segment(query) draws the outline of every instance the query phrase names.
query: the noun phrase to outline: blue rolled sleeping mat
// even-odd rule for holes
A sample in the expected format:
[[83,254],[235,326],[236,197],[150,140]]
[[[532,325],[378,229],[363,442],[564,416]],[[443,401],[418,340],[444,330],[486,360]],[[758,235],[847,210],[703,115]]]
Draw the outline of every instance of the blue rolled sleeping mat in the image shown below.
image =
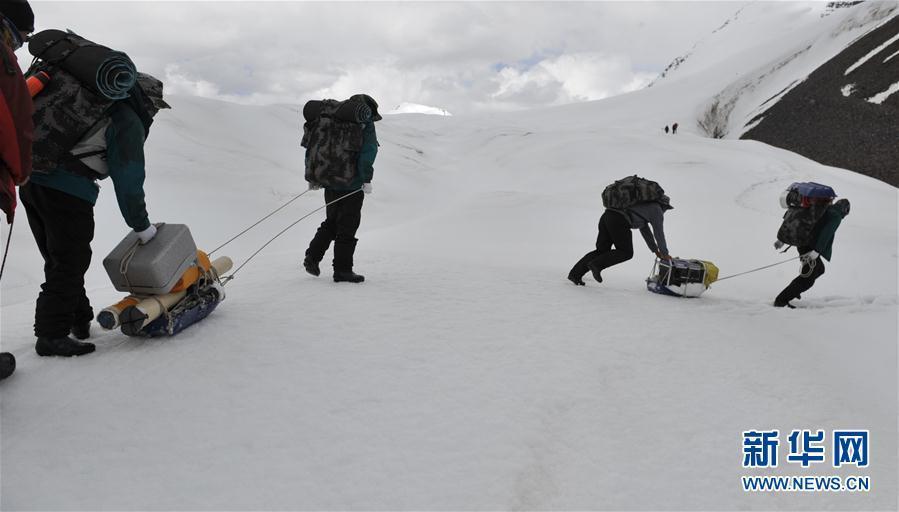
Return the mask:
[[102,96],[111,100],[119,100],[127,98],[131,89],[137,81],[137,71],[135,65],[126,54],[92,42],[74,33],[53,29],[39,32],[31,37],[28,45],[29,53],[51,66],[55,66],[70,74],[86,87]]

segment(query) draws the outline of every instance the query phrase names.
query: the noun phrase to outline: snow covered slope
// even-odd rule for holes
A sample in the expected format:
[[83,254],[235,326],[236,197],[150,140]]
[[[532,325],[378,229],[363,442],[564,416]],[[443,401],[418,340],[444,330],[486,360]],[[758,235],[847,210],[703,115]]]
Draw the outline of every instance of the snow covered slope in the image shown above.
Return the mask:
[[[15,352],[21,368],[2,388],[2,508],[7,509],[64,509],[605,508],[892,508],[896,506],[896,190],[872,179],[824,166],[760,143],[655,134],[608,123],[608,119],[649,117],[665,87],[593,104],[491,117],[390,116],[380,123],[374,194],[366,197],[356,268],[368,278],[360,286],[340,285],[303,273],[298,262],[320,215],[303,222],[251,262],[228,287],[229,297],[210,318],[173,339],[139,340],[93,329],[98,353],[73,360],[38,358],[29,332],[42,266],[24,222],[17,226],[2,294],[2,349]],[[298,108],[283,106],[257,108],[176,96],[173,110],[159,115],[148,146],[148,202],[153,222],[187,222],[201,248],[213,247],[305,188],[302,179]],[[593,245],[602,189],[612,179],[634,172],[659,180],[674,200],[665,228],[674,254],[713,260],[725,276],[787,258],[770,248],[781,216],[776,197],[792,180],[822,180],[853,201],[853,210],[840,229],[829,271],[793,312],[770,307],[771,298],[797,273],[795,263],[719,283],[700,300],[679,300],[646,293],[643,282],[653,262],[637,237],[635,259],[606,272],[606,283],[574,288],[564,277],[571,264]],[[739,489],[741,431],[753,428],[845,428],[871,428],[874,491],[855,495],[747,495]],[[86,286],[97,308],[117,300],[99,261],[126,232],[110,190],[103,190],[97,209],[96,258]],[[241,262],[276,231],[321,204],[320,193],[310,193],[222,252]]]
[[692,128],[697,120],[702,126],[698,129],[710,136],[737,138],[752,127],[751,121],[778,102],[785,94],[802,82],[814,71],[864,35],[899,14],[899,5],[893,1],[870,0],[849,8],[837,10],[825,17],[821,17],[827,8],[824,2],[750,2],[736,8],[735,14],[713,33],[703,38],[688,52],[674,61],[656,83],[680,83],[678,101],[671,106],[670,119],[689,119],[683,125]]
[[[303,221],[250,262],[227,287],[228,299],[207,319],[172,339],[140,340],[93,328],[97,353],[71,360],[36,357],[31,334],[35,297],[42,279],[40,260],[21,211],[0,293],[0,348],[16,353],[20,369],[0,386],[0,508],[21,510],[366,509],[897,509],[897,189],[886,184],[753,141],[707,139],[686,121],[700,98],[710,98],[730,80],[726,58],[702,88],[674,76],[646,90],[601,101],[544,110],[484,116],[389,115],[377,125],[380,144],[372,195],[366,197],[356,267],[367,279],[363,285],[338,284],[304,274],[299,262],[322,214]],[[152,221],[187,223],[200,247],[211,249],[304,190],[298,106],[247,107],[188,97],[172,97],[173,110],[159,114],[148,143],[148,205]],[[564,279],[571,265],[594,245],[602,189],[612,180],[634,172],[659,181],[673,199],[665,229],[674,255],[714,261],[723,277],[787,259],[771,247],[782,215],[776,198],[790,182],[812,180],[829,184],[854,205],[837,234],[832,263],[797,311],[774,309],[769,303],[799,270],[795,262],[719,282],[700,299],[674,299],[648,293],[643,282],[654,260],[637,235],[635,259],[604,272],[605,283],[576,287]],[[781,438],[781,465],[767,472],[742,469],[742,431],[752,429],[842,429],[870,429],[872,466],[856,471],[822,465],[806,469],[785,462],[786,437]],[[867,493],[745,494],[740,487],[741,474],[870,475],[874,487]],[[87,277],[87,290],[96,309],[118,300],[99,262],[127,232],[108,184],[98,204],[94,263]],[[320,191],[307,194],[223,251],[239,263],[289,223],[322,204]],[[680,119],[678,136],[664,135],[658,128]]]

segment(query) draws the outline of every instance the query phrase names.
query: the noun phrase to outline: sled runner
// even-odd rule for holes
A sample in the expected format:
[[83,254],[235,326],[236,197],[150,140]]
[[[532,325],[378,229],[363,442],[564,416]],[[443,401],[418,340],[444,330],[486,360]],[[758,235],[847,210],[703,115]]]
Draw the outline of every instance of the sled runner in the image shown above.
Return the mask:
[[713,263],[701,260],[673,258],[669,260],[656,260],[651,275],[646,281],[648,290],[655,293],[666,295],[682,297],[700,297],[718,277],[718,269]]

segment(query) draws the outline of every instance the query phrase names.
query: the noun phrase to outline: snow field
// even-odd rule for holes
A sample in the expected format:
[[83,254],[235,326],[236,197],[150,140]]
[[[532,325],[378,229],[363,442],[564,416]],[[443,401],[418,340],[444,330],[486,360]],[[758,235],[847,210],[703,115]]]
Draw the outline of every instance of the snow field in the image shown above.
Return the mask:
[[[747,69],[763,68],[772,57],[766,42],[753,52],[739,32],[697,51],[675,75],[643,91],[595,102],[527,112],[461,117],[394,115],[377,124],[380,144],[372,195],[366,196],[355,269],[368,278],[361,286],[331,283],[328,253],[318,280],[302,272],[301,256],[323,213],[302,222],[253,259],[227,286],[228,297],[209,318],[171,339],[140,340],[92,328],[97,353],[70,361],[36,356],[30,329],[43,268],[21,209],[0,294],[0,348],[15,353],[20,367],[0,388],[0,508],[17,510],[370,509],[797,509],[895,509],[897,505],[897,190],[884,183],[752,141],[704,139],[694,134],[699,107]],[[296,106],[249,107],[177,96],[153,125],[147,147],[147,200],[151,221],[187,223],[201,249],[210,250],[303,191],[300,109]],[[613,180],[635,173],[661,182],[676,208],[666,215],[666,233],[673,255],[716,262],[723,277],[794,257],[772,249],[781,218],[778,194],[793,181],[820,181],[852,201],[852,212],[840,227],[826,273],[793,311],[771,308],[773,297],[798,273],[797,261],[717,283],[700,299],[677,299],[648,293],[643,282],[654,262],[638,233],[634,233],[635,259],[604,271],[604,283],[575,287],[564,278],[573,263],[594,246],[603,188]],[[745,494],[740,489],[743,430],[869,428],[872,466],[859,471],[789,466],[749,474],[870,474],[874,489],[864,494]],[[753,108],[854,38],[871,20],[837,12],[824,22],[830,39],[742,97]],[[96,311],[119,299],[100,262],[127,231],[107,184],[96,207],[95,259],[85,284]],[[238,265],[282,228],[322,204],[321,192],[310,192],[222,251]],[[805,3],[752,5],[741,15],[782,19],[771,31],[801,48],[812,35]],[[679,135],[664,135],[660,127],[677,121]]]

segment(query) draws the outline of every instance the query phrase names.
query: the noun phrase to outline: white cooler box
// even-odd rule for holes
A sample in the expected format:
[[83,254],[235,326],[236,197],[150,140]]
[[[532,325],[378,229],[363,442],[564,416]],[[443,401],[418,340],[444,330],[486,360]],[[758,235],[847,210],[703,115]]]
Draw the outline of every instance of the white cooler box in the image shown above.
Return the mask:
[[141,246],[137,235],[133,230],[117,245],[102,262],[116,290],[139,295],[155,295],[168,293],[181,277],[186,270],[196,262],[197,250],[195,243],[187,226],[180,224],[162,224],[157,227],[157,235],[148,243]]

